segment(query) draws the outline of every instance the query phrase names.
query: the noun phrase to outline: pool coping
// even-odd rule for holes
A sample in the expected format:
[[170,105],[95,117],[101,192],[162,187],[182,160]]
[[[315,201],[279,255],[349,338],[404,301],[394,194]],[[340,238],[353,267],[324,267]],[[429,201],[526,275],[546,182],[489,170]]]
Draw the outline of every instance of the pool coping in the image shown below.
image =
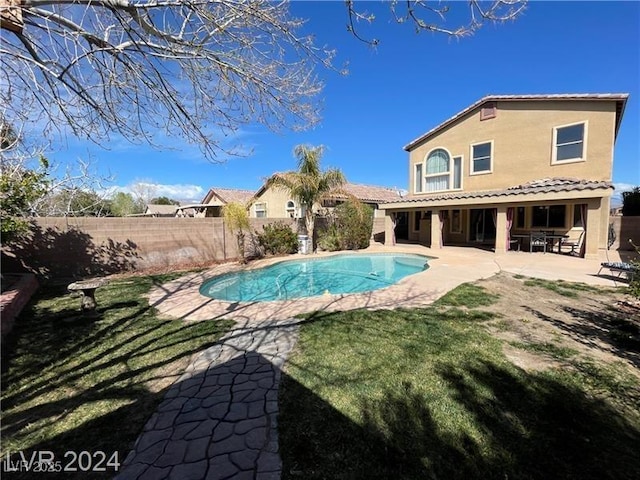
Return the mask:
[[[268,269],[272,267],[303,262],[312,263],[332,259],[362,257],[387,257],[392,256],[408,258],[415,258],[419,262],[423,269],[406,275],[395,281],[374,277],[378,280],[379,286],[363,292],[348,292],[330,293],[326,289],[324,295],[333,295],[334,297],[362,293],[366,293],[390,287],[397,284],[409,276],[421,273],[429,269],[428,262],[434,258],[423,254],[403,252],[339,251],[337,252],[328,252],[322,255],[301,255],[281,257],[280,261],[263,264],[217,274],[203,281],[199,290],[201,295],[218,300],[233,303],[249,304],[254,302],[247,300],[230,300],[208,295],[204,290],[205,284],[219,280],[224,281],[234,277],[234,275]],[[300,296],[284,300],[278,299],[274,300],[256,299],[255,302],[265,303],[279,301],[307,300],[311,298],[320,297],[324,294]],[[328,270],[333,273],[349,274],[352,272],[344,268]],[[370,278],[371,273],[353,272],[358,277]],[[339,289],[339,284],[332,283],[331,290]]]
[[411,275],[388,287],[364,293],[334,295],[330,294],[282,301],[230,302],[212,299],[199,293],[200,286],[206,279],[229,272],[256,269],[284,261],[307,258],[317,258],[348,253],[343,251],[318,253],[310,255],[294,255],[256,260],[246,265],[236,263],[220,265],[202,272],[188,274],[175,280],[153,288],[149,295],[149,304],[158,309],[161,314],[190,321],[230,319],[246,324],[266,321],[314,312],[327,312],[360,309],[386,309],[426,307],[460,284],[490,277],[501,271],[541,278],[583,282],[596,285],[613,286],[621,285],[611,279],[595,275],[599,268],[599,261],[543,253],[513,252],[497,255],[489,251],[459,247],[452,247],[436,250],[421,246],[408,244],[389,247],[377,245],[354,252],[363,254],[382,253],[405,253],[429,256],[429,268],[424,271]]

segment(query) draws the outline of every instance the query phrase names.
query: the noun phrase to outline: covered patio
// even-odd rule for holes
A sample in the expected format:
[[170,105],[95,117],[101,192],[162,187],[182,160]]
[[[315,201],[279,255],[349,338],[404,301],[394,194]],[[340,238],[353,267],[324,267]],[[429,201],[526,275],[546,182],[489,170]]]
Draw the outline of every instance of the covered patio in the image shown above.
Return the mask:
[[609,202],[613,187],[609,181],[588,181],[565,178],[555,178],[535,181],[501,190],[470,192],[461,192],[410,196],[398,201],[381,205],[385,212],[385,245],[393,245],[398,241],[416,243],[438,249],[449,246],[473,246],[502,253],[512,250],[566,253],[591,259],[598,259],[599,251],[607,249]]

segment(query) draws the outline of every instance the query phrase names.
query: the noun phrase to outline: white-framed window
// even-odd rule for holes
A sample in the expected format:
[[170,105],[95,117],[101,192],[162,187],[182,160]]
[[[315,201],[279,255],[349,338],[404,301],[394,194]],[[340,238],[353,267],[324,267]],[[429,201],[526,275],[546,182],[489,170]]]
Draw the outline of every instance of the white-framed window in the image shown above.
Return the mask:
[[552,164],[558,164],[585,161],[586,155],[587,121],[578,123],[554,127],[553,132],[553,141]]
[[462,189],[462,160],[463,160],[461,156],[453,157],[452,185],[452,189],[457,190]]
[[425,192],[429,193],[453,190],[458,190],[462,188],[462,156],[457,156],[452,158],[448,151],[443,148],[437,148],[428,153],[425,159],[424,163],[419,163],[415,165],[414,174],[414,193],[421,193]]
[[493,141],[471,144],[471,149],[470,174],[472,175],[476,174],[491,173],[493,168],[492,162],[493,146]]
[[423,191],[423,163],[419,163],[415,165],[415,169],[414,174],[415,172],[414,185],[414,193],[422,193]]
[[449,190],[450,188],[450,173],[451,163],[449,153],[441,148],[439,148],[430,152],[426,160],[425,184],[427,192],[435,192]]
[[290,218],[294,218],[295,216],[295,212],[296,208],[295,203],[293,200],[289,200],[286,205],[286,213]]
[[267,216],[267,204],[263,202],[264,203],[255,203],[254,205],[254,209],[256,217],[257,218],[266,218]]

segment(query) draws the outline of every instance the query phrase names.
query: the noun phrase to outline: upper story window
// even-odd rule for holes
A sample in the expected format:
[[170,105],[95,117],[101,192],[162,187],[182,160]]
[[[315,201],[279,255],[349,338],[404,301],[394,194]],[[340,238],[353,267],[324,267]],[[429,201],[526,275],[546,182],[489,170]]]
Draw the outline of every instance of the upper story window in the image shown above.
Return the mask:
[[424,164],[420,163],[415,165],[414,193],[431,192],[436,192],[459,189],[462,189],[462,157],[455,157],[451,158],[448,152],[441,147],[430,152],[427,157]]
[[453,182],[452,189],[462,189],[462,157],[453,157]]
[[449,190],[450,186],[450,158],[448,153],[442,149],[436,149],[429,154],[426,161],[426,170],[425,179],[427,192],[434,192],[438,191]]
[[422,193],[423,189],[423,165],[424,164],[420,163],[415,165],[415,178],[414,193]]
[[254,207],[256,218],[266,218],[267,214],[267,207],[266,203],[255,203]]
[[587,126],[586,122],[575,124],[555,127],[553,133],[553,150],[552,163],[560,163],[582,161],[586,160],[586,138]]
[[471,145],[471,174],[488,173],[492,173],[492,159],[493,141]]

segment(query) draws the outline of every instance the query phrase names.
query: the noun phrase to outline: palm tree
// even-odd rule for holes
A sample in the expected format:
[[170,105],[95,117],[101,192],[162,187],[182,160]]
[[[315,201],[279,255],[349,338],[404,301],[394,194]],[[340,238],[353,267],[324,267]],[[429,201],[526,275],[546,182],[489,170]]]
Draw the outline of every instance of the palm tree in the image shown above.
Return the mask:
[[313,211],[313,206],[332,194],[338,194],[350,196],[341,190],[346,182],[344,174],[338,169],[329,169],[321,172],[320,161],[324,150],[323,146],[298,145],[294,149],[294,154],[298,161],[298,171],[292,171],[274,174],[266,183],[267,187],[271,186],[287,190],[290,194],[304,209],[306,231],[314,246],[314,235],[315,219]]

